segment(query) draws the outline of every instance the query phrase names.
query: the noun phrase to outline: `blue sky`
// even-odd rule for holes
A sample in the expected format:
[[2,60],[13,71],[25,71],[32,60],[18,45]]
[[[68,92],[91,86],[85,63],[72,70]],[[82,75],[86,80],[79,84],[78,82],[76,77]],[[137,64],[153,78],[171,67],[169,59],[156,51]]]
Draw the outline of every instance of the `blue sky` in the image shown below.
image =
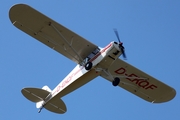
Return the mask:
[[[90,120],[94,119],[113,120],[121,119],[124,120],[161,120],[167,120],[171,119],[176,120],[180,119],[179,111],[180,105],[179,88],[180,80],[179,74],[180,64],[180,32],[180,1],[178,0],[90,0],[92,1],[84,0],[39,0],[0,0],[1,25],[0,34],[0,87],[1,94],[0,105],[0,118],[4,120],[16,119],[19,120],[37,120],[41,119],[46,120],[52,119],[71,120],[83,119]],[[36,87],[40,88],[46,84],[52,89],[75,67],[75,63],[37,41],[14,27],[10,22],[8,13],[11,6],[18,3],[24,3],[29,5],[46,15],[95,44],[102,47],[106,46],[109,42],[118,40],[113,32],[113,28],[117,28],[126,49],[127,62],[142,70],[176,89],[177,95],[172,101],[161,104],[151,104],[118,87],[113,87],[110,82],[99,77],[77,90],[63,98],[68,110],[67,113],[61,115],[55,114],[45,110],[38,114],[34,104],[24,98],[21,93],[22,87]]]

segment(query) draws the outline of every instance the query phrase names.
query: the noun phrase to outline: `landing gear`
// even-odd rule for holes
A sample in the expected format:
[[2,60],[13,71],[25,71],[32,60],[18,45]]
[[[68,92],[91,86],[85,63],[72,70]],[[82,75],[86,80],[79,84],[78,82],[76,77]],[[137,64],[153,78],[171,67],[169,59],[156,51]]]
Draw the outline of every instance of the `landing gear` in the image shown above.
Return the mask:
[[85,65],[85,69],[88,70],[90,70],[91,69],[93,65],[92,62],[87,62]]
[[43,105],[38,111],[39,114],[43,108]]
[[120,79],[117,77],[116,76],[112,82],[113,87],[114,86],[118,86],[119,82],[120,84]]

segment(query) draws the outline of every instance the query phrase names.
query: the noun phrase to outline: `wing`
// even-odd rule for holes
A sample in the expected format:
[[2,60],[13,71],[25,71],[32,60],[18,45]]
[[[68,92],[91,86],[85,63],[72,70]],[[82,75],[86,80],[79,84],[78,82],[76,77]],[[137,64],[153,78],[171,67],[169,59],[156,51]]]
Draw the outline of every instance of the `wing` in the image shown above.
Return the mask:
[[86,40],[80,36],[61,25],[32,8],[31,7],[24,4],[18,4],[13,6],[10,10],[9,15],[10,19],[14,26],[15,26],[26,33],[55,50],[70,59],[77,63],[79,63],[83,61],[83,59],[87,57],[93,50],[97,48],[97,46]]
[[112,76],[111,77],[106,74],[103,71],[101,75],[101,76],[106,79],[110,81],[112,81],[112,77],[118,77],[120,78],[120,82],[119,86],[132,93],[147,101],[154,103],[159,103],[168,101],[174,98],[176,94],[176,91],[172,88],[147,74],[143,72],[129,64],[119,59],[117,59],[112,65],[109,69],[109,73],[110,72]]

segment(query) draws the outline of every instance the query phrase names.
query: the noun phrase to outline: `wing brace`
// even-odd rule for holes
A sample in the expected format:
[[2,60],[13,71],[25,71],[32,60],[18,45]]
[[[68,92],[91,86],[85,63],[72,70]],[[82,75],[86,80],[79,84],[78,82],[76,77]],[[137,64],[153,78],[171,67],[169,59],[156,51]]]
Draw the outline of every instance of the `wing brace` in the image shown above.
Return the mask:
[[[66,39],[61,33],[55,26],[56,25],[54,25],[50,22],[49,21],[49,26],[51,26],[58,34],[66,43],[67,45],[68,43],[68,45],[79,58],[80,58],[81,62],[84,60],[82,58],[73,47],[72,45],[73,43],[73,36],[71,39],[71,43],[69,43]],[[68,53],[66,48],[64,45],[64,50]],[[74,56],[70,54],[72,57]],[[76,58],[75,57],[75,59],[76,59]]]
[[[144,80],[148,80],[148,78],[138,77],[130,77],[123,75],[112,75],[108,69],[99,68],[95,68],[97,72],[98,71],[99,73],[99,71],[103,72],[106,76],[107,79],[111,80],[111,82],[113,82],[115,78],[120,78],[118,79],[125,78],[133,79]],[[137,88],[137,86],[129,83],[125,81],[121,81],[120,79],[120,83],[127,85],[132,87]],[[104,74],[103,76],[105,77]]]
[[13,25],[18,26],[19,26],[23,27],[32,32],[35,36],[37,35],[45,39],[49,42],[53,44],[54,46],[53,45],[52,49],[55,49],[55,46],[59,46],[59,48],[61,48],[72,57],[78,61],[79,61],[79,60],[80,58],[80,61],[79,63],[83,62],[83,59],[73,47],[72,44],[73,46],[73,37],[71,38],[71,42],[68,42],[68,41],[63,35],[57,28],[53,23],[49,22],[48,25],[49,26],[51,26],[56,32],[64,41],[68,46],[69,47],[70,47],[73,52],[78,56],[79,59],[77,59],[76,57],[69,52],[67,50],[67,46],[66,48],[65,44],[61,45],[53,40],[51,37],[44,33],[43,32],[42,30],[45,26],[41,28],[38,32],[36,32],[28,27],[23,25],[23,24],[17,21],[15,21],[14,20]]

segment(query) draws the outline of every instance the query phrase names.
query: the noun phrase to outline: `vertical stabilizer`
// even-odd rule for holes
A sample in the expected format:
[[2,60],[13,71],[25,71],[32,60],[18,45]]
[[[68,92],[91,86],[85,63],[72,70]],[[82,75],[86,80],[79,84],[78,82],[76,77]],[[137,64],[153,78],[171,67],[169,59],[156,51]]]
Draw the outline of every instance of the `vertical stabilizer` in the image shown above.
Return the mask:
[[52,90],[46,85],[42,87],[42,89],[48,91],[48,92],[52,92]]

